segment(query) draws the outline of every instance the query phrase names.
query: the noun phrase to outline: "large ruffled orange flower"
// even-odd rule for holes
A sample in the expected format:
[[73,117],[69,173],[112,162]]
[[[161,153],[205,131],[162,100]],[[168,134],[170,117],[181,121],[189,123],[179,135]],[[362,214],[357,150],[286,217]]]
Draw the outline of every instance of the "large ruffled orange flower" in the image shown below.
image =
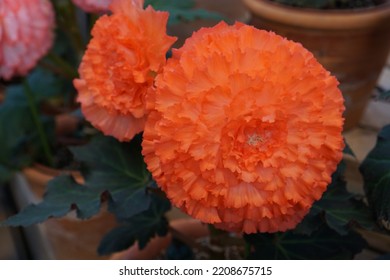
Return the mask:
[[172,57],[156,80],[157,92],[151,99],[150,107],[155,109],[149,114],[144,133],[143,152],[148,167],[157,183],[165,192],[173,204],[195,218],[225,230],[246,233],[283,231],[294,228],[308,212],[314,201],[319,199],[331,181],[331,176],[342,157],[343,140],[342,135],[343,118],[342,113],[344,109],[342,94],[337,87],[338,83],[316,60],[311,53],[298,44],[272,33],[237,23],[233,27],[221,23],[213,28],[202,29],[189,38],[181,49],[175,50]]
[[52,45],[53,41],[54,19],[54,10],[49,0],[0,0],[0,78],[9,79],[17,75],[26,75],[48,51]]
[[85,53],[79,68],[80,79],[75,79],[74,84],[78,91],[78,98],[84,115],[93,125],[107,135],[113,136],[122,141],[128,140],[143,130],[145,121],[145,96],[152,88],[156,74],[160,72],[166,61],[166,53],[176,39],[166,34],[166,25],[169,13],[156,11],[150,6],[144,10],[142,0],[113,0],[111,7],[113,14],[109,16],[105,15],[99,18],[92,31],[92,38]]

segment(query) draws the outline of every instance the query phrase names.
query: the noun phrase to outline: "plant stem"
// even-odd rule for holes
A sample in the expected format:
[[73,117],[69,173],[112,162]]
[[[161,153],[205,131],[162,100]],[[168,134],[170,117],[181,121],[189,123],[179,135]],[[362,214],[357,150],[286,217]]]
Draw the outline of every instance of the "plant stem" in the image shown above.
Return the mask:
[[245,242],[245,256],[244,254],[245,259],[248,259],[250,255],[251,249],[251,245],[247,242]]
[[24,79],[23,82],[24,90],[33,119],[33,121],[37,129],[38,134],[43,150],[43,152],[47,161],[50,166],[54,166],[54,162],[53,157],[51,153],[49,144],[46,135],[44,131],[43,126],[39,119],[38,111],[36,105],[34,94],[31,88],[26,79]]
[[68,27],[71,38],[72,39],[76,49],[77,49],[79,54],[83,53],[85,49],[85,45],[78,25],[78,19],[76,15],[76,8],[69,0],[67,8],[68,16],[68,20],[67,25],[70,22],[75,23]]
[[74,79],[74,77],[73,75],[71,76],[60,68],[56,66],[51,63],[47,62],[43,60],[42,60],[40,61],[39,61],[38,65],[43,68],[50,71],[51,72],[68,80],[70,80]]
[[78,56],[77,58],[83,54],[85,50],[85,45],[81,34],[79,29],[75,6],[70,1],[66,1],[63,3],[59,3],[55,1],[59,1],[57,0],[52,1],[54,6],[57,13],[57,22],[58,26],[66,35],[70,41],[74,49]]
[[78,75],[77,71],[67,62],[62,58],[56,54],[52,52],[51,52],[47,54],[47,58],[49,59],[55,64],[61,68],[66,75],[72,78],[72,79],[77,77]]

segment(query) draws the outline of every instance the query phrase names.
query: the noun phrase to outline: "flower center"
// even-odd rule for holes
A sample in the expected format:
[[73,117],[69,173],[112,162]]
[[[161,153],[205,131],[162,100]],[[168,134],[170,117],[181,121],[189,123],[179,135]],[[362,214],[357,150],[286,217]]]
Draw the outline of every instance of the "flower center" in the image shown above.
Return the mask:
[[254,133],[250,135],[248,135],[247,140],[247,144],[251,146],[257,146],[259,142],[260,143],[263,143],[265,141],[263,137],[255,133]]

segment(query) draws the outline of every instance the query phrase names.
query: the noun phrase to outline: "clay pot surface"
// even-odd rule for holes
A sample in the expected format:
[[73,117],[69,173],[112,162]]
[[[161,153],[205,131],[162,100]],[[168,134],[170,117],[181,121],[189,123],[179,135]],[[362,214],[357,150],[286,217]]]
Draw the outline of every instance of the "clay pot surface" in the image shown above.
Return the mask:
[[80,124],[80,119],[77,117],[70,114],[60,114],[55,117],[56,127],[56,132],[55,130],[56,135],[61,136],[65,136],[70,134],[77,130],[77,129]]
[[373,8],[350,10],[324,10],[306,9],[290,7],[267,0],[241,0],[252,12],[251,24],[261,29],[270,30],[293,41],[299,42],[306,48],[311,51],[321,64],[334,75],[336,76],[340,83],[340,88],[344,95],[346,108],[345,117],[345,129],[353,128],[358,124],[375,87],[380,74],[386,62],[390,48],[390,1]]
[[26,168],[22,171],[28,182],[30,186],[32,191],[37,199],[41,200],[45,191],[47,183],[55,177],[62,175],[72,175],[76,182],[81,184],[85,181],[79,171],[65,170],[61,170],[48,167],[37,163],[32,166]]

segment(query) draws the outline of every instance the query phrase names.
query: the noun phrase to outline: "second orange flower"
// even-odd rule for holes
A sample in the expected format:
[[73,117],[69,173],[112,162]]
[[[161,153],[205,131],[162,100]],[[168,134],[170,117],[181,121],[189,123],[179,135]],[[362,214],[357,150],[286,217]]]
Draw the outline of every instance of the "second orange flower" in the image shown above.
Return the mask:
[[156,74],[160,72],[166,60],[166,53],[176,39],[166,34],[166,26],[169,13],[156,11],[150,6],[143,10],[143,0],[113,0],[111,6],[112,16],[103,15],[96,23],[92,31],[92,37],[79,68],[80,79],[75,79],[74,84],[78,91],[78,98],[84,115],[93,125],[107,135],[113,136],[122,141],[130,140],[137,133],[141,132],[144,128],[146,111],[145,106],[145,97],[152,88]]

